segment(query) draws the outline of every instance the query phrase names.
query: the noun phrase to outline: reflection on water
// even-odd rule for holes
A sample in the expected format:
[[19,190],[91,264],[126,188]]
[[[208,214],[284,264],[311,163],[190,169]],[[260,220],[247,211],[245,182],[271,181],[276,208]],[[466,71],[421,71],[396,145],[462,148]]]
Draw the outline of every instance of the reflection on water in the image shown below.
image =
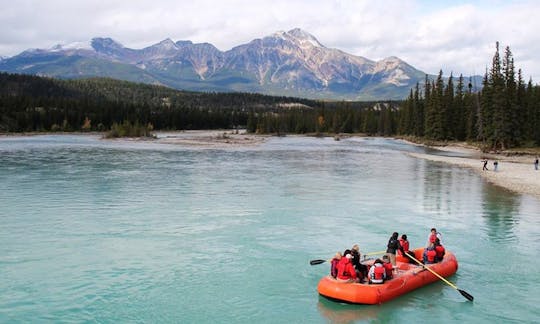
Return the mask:
[[519,225],[519,216],[520,196],[509,191],[493,186],[485,186],[483,192],[483,203],[484,211],[482,215],[486,222],[488,236],[491,240],[503,242],[516,241],[516,237],[514,228]]
[[[134,141],[105,141],[86,136],[0,138],[0,322],[70,321],[139,322],[232,323],[287,323],[430,322],[467,323],[512,321],[529,322],[538,317],[540,280],[517,282],[508,280],[509,273],[524,279],[540,267],[536,254],[540,247],[540,201],[512,194],[489,185],[471,170],[413,158],[404,153],[424,149],[396,141],[378,138],[333,140],[304,137],[272,138],[258,147],[213,150]],[[443,234],[446,248],[456,253],[460,271],[450,280],[476,297],[473,305],[444,283],[435,283],[379,306],[345,305],[318,298],[316,287],[321,277],[328,274],[329,264],[311,267],[307,260],[325,258],[358,242],[364,252],[383,250],[391,232],[407,233],[412,246],[423,245],[430,227],[436,226]]]
[[378,306],[368,305],[360,305],[348,304],[331,301],[324,297],[319,295],[319,300],[317,304],[317,308],[322,317],[327,319],[329,323],[341,324],[356,323],[360,321],[363,322],[376,319],[380,309]]

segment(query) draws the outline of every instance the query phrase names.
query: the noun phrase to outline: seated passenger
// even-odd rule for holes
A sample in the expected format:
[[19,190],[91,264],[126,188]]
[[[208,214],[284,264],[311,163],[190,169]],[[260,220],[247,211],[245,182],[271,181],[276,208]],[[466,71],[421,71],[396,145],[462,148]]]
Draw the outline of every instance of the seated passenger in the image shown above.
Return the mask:
[[369,283],[382,284],[386,278],[386,271],[382,261],[378,258],[371,267],[368,274],[369,279]]
[[393,276],[393,267],[387,255],[384,255],[383,258],[383,267],[385,268],[386,280],[388,280],[392,278]]
[[342,256],[341,252],[337,252],[331,261],[331,276],[336,279],[338,270],[337,271],[337,266],[342,257]]
[[438,262],[442,261],[445,254],[445,249],[441,244],[439,239],[437,238],[434,245],[436,253],[436,262]]
[[423,256],[423,260],[424,264],[431,264],[436,263],[436,253],[434,243],[430,243],[428,247],[424,250]]
[[367,275],[368,271],[366,265],[362,264],[360,260],[361,259],[361,255],[360,253],[358,244],[354,244],[351,250],[352,258],[351,260],[356,271],[359,279],[361,281],[365,278],[367,278]]
[[407,234],[403,234],[399,240],[400,244],[403,248],[404,252],[402,254],[401,250],[399,250],[397,251],[398,255],[401,255],[406,257],[409,261],[409,263],[415,263],[415,262],[409,255],[405,254],[404,253],[407,253],[413,255],[414,255],[414,252],[410,251],[409,248],[410,244],[407,238]]
[[337,279],[341,281],[353,282],[357,282],[357,277],[356,272],[353,266],[351,261],[352,257],[350,250],[346,250],[345,256],[341,258],[341,259],[337,265]]

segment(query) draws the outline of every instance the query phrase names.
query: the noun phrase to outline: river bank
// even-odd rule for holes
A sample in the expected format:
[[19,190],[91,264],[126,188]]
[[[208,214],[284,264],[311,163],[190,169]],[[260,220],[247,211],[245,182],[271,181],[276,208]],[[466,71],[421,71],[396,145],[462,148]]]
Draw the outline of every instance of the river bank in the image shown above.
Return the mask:
[[[431,147],[431,148],[442,151],[460,154],[466,154],[471,157],[464,157],[444,156],[432,154],[408,153],[411,156],[428,160],[447,163],[463,167],[472,168],[486,180],[491,183],[518,193],[531,195],[540,198],[540,170],[535,170],[534,163],[536,156],[528,154],[511,155],[492,153],[483,153],[478,149],[471,146],[456,144],[454,145]],[[483,170],[484,160],[488,161],[487,170]],[[498,163],[496,172],[494,162]]]

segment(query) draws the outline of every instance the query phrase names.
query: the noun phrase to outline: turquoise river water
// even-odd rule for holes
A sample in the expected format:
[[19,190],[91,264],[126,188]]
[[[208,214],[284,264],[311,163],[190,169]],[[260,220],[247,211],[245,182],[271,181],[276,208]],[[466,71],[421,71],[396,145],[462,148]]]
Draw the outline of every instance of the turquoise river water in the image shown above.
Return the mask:
[[[211,323],[533,323],[540,319],[540,216],[540,201],[490,185],[471,170],[413,158],[405,153],[426,150],[394,140],[377,138],[352,138],[335,141],[330,138],[292,137],[272,138],[260,146],[210,149],[143,142],[100,140],[98,136],[46,135],[41,136],[0,138],[0,322]],[[424,245],[431,226],[442,232],[444,245],[458,256],[459,270],[450,280],[476,298],[472,303],[441,281],[379,306],[338,304],[319,296],[316,289],[319,279],[330,271],[327,263],[311,266],[310,259],[326,259],[358,242],[363,252],[382,251],[392,232],[407,233],[413,247]]]

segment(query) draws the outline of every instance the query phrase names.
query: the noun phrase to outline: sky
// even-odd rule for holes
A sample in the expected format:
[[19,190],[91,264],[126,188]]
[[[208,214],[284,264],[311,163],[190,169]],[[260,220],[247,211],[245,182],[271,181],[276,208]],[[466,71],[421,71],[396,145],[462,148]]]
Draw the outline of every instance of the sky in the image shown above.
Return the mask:
[[323,45],[376,61],[389,56],[397,56],[423,72],[436,75],[441,69],[444,74],[482,75],[490,66],[495,50],[495,42],[499,40],[502,54],[506,46],[510,47],[514,58],[516,69],[521,68],[526,82],[531,77],[535,83],[540,83],[540,0],[480,0],[476,1],[414,0],[277,0],[264,1],[254,0],[155,0],[151,1],[133,0],[46,0],[0,0],[0,56],[12,56],[30,48],[49,48],[58,43],[85,42],[95,37],[110,37],[129,48],[144,48],[165,39],[212,43],[222,51],[277,32],[300,28],[315,36]]

